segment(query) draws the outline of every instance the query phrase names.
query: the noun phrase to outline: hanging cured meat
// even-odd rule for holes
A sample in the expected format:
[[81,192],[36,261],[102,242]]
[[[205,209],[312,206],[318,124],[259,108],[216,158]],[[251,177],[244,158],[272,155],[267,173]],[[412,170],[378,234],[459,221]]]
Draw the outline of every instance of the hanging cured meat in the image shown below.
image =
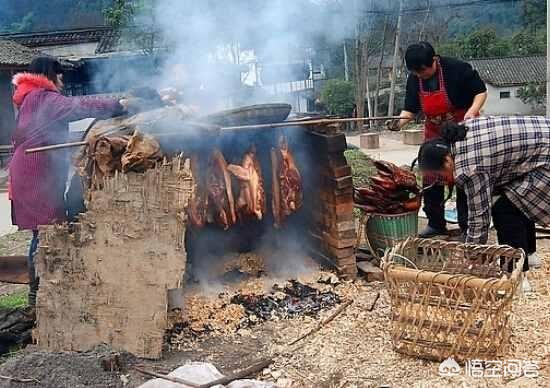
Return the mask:
[[261,221],[266,211],[266,206],[264,184],[260,164],[257,158],[255,146],[253,144],[244,155],[242,159],[241,165],[232,164],[227,167],[228,171],[238,179],[239,183],[239,195],[237,201],[237,210],[239,218],[243,220],[249,218],[254,218]]
[[213,222],[217,223],[226,230],[232,225],[236,223],[237,218],[235,210],[235,204],[232,190],[230,173],[227,168],[227,164],[222,154],[219,150],[215,150],[211,155],[207,172],[206,180],[206,184],[208,196],[208,209],[207,222],[211,218]]
[[288,216],[294,213],[302,206],[303,198],[302,178],[288,145],[288,139],[284,136],[279,137],[278,148],[273,148],[271,152],[272,172],[272,206],[275,226],[280,227]]

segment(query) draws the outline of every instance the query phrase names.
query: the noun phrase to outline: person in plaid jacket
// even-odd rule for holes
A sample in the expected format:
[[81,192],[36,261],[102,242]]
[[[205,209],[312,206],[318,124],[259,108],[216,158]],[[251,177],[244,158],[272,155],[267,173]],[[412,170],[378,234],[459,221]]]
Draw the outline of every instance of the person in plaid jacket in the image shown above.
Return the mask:
[[[501,117],[485,117],[469,119],[462,124],[448,122],[443,125],[440,137],[427,142],[420,148],[418,160],[420,169],[424,174],[437,176],[447,184],[455,184],[466,193],[468,207],[468,221],[466,242],[480,244],[487,243],[491,217],[496,230],[499,243],[522,249],[530,256],[536,252],[535,224],[550,225],[550,119],[537,116],[503,116]],[[524,271],[529,270],[529,259],[524,263]]]

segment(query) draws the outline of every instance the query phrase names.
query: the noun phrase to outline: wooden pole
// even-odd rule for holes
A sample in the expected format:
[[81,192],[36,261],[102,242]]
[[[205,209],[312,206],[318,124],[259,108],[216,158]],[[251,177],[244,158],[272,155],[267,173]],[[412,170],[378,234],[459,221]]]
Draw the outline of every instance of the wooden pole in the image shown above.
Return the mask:
[[192,382],[179,378],[161,374],[134,366],[133,369],[145,375],[152,377],[159,378],[161,379],[190,387],[198,388],[200,384],[196,384]]
[[[322,125],[327,125],[336,123],[355,122],[368,121],[397,120],[401,118],[398,116],[382,116],[380,117],[368,117],[354,118],[332,119],[295,120],[282,122],[256,125],[248,125],[224,127],[218,128],[222,131],[227,131],[253,129],[273,128],[293,126]],[[63,143],[27,149],[25,151],[26,154],[60,149],[77,147],[82,146],[87,144],[86,140],[78,142]],[[157,134],[148,133],[154,137],[159,136],[169,136],[182,135],[182,132],[163,133],[161,132]],[[206,129],[219,129],[216,127],[194,123],[192,125],[205,128]]]
[[338,307],[333,314],[332,313],[329,317],[322,321],[316,326],[312,329],[307,332],[294,340],[286,346],[291,346],[302,340],[312,334],[318,331],[333,320],[340,314],[349,306],[353,303],[352,298]]
[[76,147],[85,145],[88,143],[85,141],[80,141],[78,142],[74,142],[64,143],[46,146],[33,148],[26,149],[25,152],[27,154],[46,151]]

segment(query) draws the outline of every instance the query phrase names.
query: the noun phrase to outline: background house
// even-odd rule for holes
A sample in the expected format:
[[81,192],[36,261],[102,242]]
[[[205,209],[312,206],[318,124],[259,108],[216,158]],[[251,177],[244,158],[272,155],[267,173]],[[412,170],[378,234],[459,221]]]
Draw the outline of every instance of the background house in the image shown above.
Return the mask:
[[524,56],[522,57],[507,57],[470,60],[470,64],[478,71],[482,79],[486,82],[488,91],[488,98],[485,106],[483,112],[488,115],[522,115],[540,113],[533,110],[533,106],[522,102],[518,95],[518,89],[532,83],[540,84],[546,82],[546,56]]
[[0,40],[0,145],[7,145],[11,143],[11,135],[15,126],[15,119],[14,108],[12,102],[12,92],[13,90],[11,82],[12,76],[16,73],[25,69],[30,63],[33,57],[39,53],[36,50],[26,47],[12,41],[6,40]]

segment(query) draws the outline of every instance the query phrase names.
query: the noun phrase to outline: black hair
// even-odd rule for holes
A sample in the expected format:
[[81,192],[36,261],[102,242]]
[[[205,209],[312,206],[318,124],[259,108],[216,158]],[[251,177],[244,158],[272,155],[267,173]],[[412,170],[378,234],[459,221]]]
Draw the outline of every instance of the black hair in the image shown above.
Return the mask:
[[464,140],[466,136],[468,128],[464,125],[459,124],[449,121],[443,123],[440,131],[441,137],[427,141],[420,148],[418,156],[418,162],[420,170],[429,171],[438,171],[442,169],[447,156],[451,154],[451,145],[456,142]]
[[405,54],[405,60],[408,71],[419,71],[426,67],[432,66],[434,59],[436,55],[433,47],[430,43],[426,42],[418,42],[420,43],[413,44],[408,47]]
[[39,74],[46,76],[49,80],[56,83],[58,74],[63,74],[63,69],[60,63],[56,58],[49,56],[40,56],[33,59],[29,66],[28,70],[30,73]]

